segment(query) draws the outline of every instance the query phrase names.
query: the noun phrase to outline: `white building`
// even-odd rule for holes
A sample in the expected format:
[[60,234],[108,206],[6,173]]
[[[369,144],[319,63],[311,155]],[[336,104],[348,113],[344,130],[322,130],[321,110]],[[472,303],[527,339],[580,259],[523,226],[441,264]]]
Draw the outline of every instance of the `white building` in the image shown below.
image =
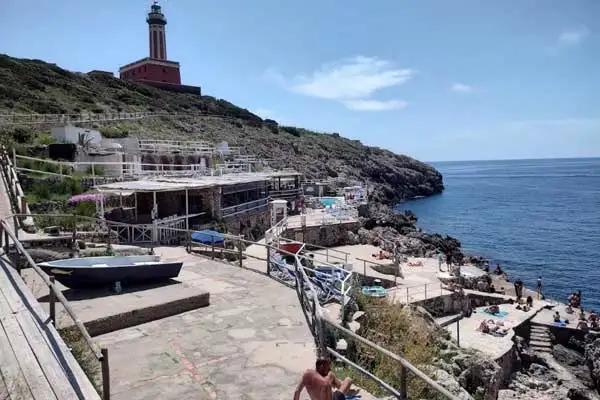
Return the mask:
[[80,141],[80,136],[83,136],[83,140],[91,145],[97,146],[101,144],[102,140],[102,136],[99,131],[67,125],[68,126],[56,127],[51,128],[51,136],[58,142],[71,143],[78,144]]

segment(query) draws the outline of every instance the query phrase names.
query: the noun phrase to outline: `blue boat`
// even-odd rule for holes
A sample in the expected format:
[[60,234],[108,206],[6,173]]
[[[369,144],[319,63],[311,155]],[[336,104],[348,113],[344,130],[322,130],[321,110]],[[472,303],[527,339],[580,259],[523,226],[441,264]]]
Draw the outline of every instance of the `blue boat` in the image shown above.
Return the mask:
[[177,277],[181,270],[183,262],[161,261],[159,256],[151,255],[144,255],[140,256],[113,256],[64,259],[37,264],[46,274],[54,276],[56,280],[65,286],[74,289],[111,286],[118,282],[125,284],[142,283],[166,280]]
[[201,243],[201,244],[222,246],[225,240],[223,234],[219,232],[211,230],[203,230],[199,231],[191,233],[191,238],[192,242]]

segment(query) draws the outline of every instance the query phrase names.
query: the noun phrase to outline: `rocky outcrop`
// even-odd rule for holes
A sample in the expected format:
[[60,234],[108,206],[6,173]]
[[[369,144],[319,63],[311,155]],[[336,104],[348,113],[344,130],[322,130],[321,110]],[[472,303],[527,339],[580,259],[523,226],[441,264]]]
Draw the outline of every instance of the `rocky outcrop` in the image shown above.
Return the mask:
[[424,257],[433,257],[440,251],[445,254],[450,254],[455,263],[464,262],[464,255],[461,248],[461,243],[456,239],[449,236],[425,233],[416,227],[417,219],[411,211],[399,212],[383,204],[374,203],[362,207],[359,211],[360,220],[362,228],[357,234],[361,243],[374,245],[381,247],[387,251],[391,251],[396,247],[399,252],[405,256]]
[[586,360],[577,352],[560,345],[554,346],[553,356],[545,355],[541,356],[528,347],[525,340],[520,337],[515,337],[516,348],[521,365],[520,370],[514,374],[507,388],[500,390],[498,400],[516,399],[523,400],[536,400],[540,399],[557,400],[574,399],[581,400],[593,400],[599,398],[585,386],[585,372],[583,368]]
[[[441,340],[439,344],[440,348],[440,357],[434,364],[437,369],[435,376],[437,381],[443,386],[454,394],[461,398],[471,399],[472,398],[490,400],[495,400],[501,387],[502,381],[502,370],[498,364],[481,353],[460,348],[452,341],[447,338]],[[464,397],[465,393],[470,394],[469,397]]]
[[597,391],[600,392],[600,338],[596,338],[585,346],[585,360],[590,372],[591,379],[594,386]]

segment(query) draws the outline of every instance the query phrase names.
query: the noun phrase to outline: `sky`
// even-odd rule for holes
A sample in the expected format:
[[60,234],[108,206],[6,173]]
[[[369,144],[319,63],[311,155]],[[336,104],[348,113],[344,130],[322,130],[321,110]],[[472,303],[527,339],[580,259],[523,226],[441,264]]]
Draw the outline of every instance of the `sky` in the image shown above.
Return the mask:
[[[576,157],[599,157],[600,149],[600,0],[373,0],[302,0],[164,0],[160,2],[167,19],[167,58],[181,63],[182,83],[201,86],[204,94],[225,99],[279,123],[334,133],[427,161]],[[148,56],[146,16],[151,0],[5,0],[0,15],[0,52],[17,57],[43,59],[73,71],[106,70],[117,73],[119,66]]]

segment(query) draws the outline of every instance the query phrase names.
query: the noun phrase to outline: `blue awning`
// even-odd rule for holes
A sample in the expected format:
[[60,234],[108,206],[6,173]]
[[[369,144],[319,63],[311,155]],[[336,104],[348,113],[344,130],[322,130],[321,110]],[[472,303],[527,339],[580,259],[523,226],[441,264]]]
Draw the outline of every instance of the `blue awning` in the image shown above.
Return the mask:
[[208,230],[203,230],[201,231],[197,231],[192,233],[191,238],[192,241],[201,243],[206,244],[224,244],[224,237],[222,233],[216,231]]

